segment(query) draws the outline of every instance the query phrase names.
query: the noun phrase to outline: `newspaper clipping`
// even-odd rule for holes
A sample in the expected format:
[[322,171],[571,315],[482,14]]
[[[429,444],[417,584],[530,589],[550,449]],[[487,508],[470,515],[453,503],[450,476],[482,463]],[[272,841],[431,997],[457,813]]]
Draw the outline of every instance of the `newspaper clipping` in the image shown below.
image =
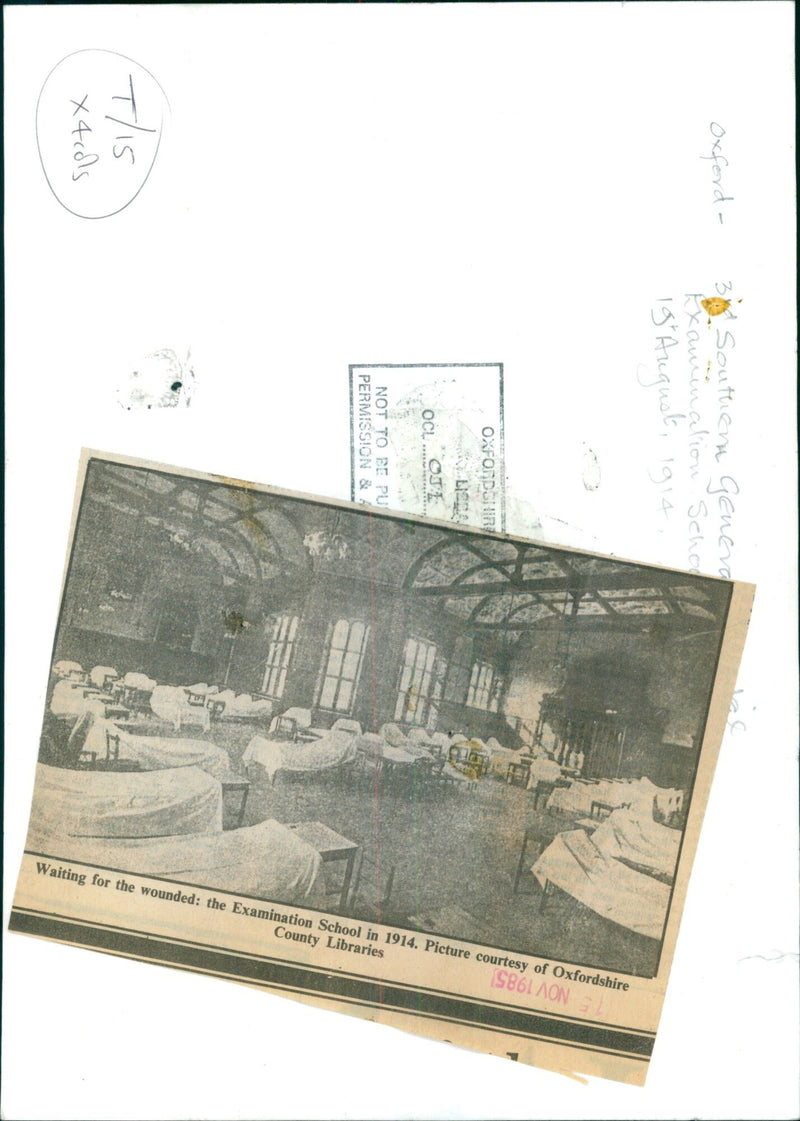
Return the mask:
[[16,931],[231,979],[536,1066],[643,1084],[650,1059],[697,839],[734,686],[753,595],[753,586],[535,543],[518,537],[99,453],[84,452],[41,734],[29,831],[10,924]]

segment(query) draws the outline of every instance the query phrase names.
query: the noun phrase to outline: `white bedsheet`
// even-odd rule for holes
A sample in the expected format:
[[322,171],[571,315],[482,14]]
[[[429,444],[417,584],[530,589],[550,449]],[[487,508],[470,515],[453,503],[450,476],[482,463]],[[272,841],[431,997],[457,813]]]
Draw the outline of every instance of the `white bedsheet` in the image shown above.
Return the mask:
[[257,735],[251,739],[243,755],[243,763],[255,762],[264,767],[273,783],[278,772],[284,770],[299,772],[325,771],[355,760],[357,752],[356,742],[358,738],[347,732],[330,730],[319,739],[307,743],[301,742],[296,743],[272,740]]
[[[273,704],[271,700],[264,698],[253,698],[251,694],[243,693],[234,696],[231,700],[227,702],[221,717],[245,719],[267,718],[272,714]],[[221,695],[212,697],[212,701],[221,699]]]
[[582,780],[575,780],[569,788],[558,788],[550,796],[547,805],[548,809],[589,815],[591,811],[591,805],[595,800],[617,809],[628,803],[642,818],[652,818],[654,805],[677,808],[682,804],[683,792],[656,787],[647,777],[631,781],[607,780],[592,783]]
[[296,706],[288,708],[283,714],[277,714],[270,725],[271,733],[277,729],[279,719],[284,718],[288,720],[294,720],[296,725],[299,730],[307,730],[311,728],[312,715],[311,710]]
[[643,794],[651,793],[654,798],[656,809],[664,819],[668,818],[671,814],[680,812],[683,806],[684,791],[673,788],[661,788],[655,785],[650,779],[645,776],[638,780],[638,784]]
[[29,836],[28,845],[33,851],[51,853],[59,859],[81,861],[120,871],[141,874],[286,903],[307,902],[317,891],[322,892],[321,858],[313,848],[285,826],[272,819],[256,825],[213,835],[136,839],[104,839],[68,837],[44,833]]
[[490,760],[489,774],[499,777],[505,778],[510,764],[518,761],[519,752],[499,746],[493,748],[487,744],[491,753]]
[[76,662],[62,659],[54,664],[52,671],[55,676],[61,678],[65,678],[76,677],[83,674],[82,666]]
[[419,742],[415,742],[405,737],[401,740],[397,737],[399,743],[392,743],[382,735],[371,733],[365,733],[354,737],[356,749],[362,754],[372,758],[376,756],[383,758],[394,764],[410,764],[419,759],[434,763],[434,756],[429,749]]
[[670,891],[668,886],[652,877],[633,870],[601,852],[582,829],[558,834],[532,867],[532,872],[543,885],[549,881],[603,917],[647,937],[660,939],[663,932]]
[[560,779],[562,774],[562,768],[554,761],[550,759],[544,759],[536,758],[532,761],[528,789],[534,790],[539,782],[546,783],[554,783]]
[[447,754],[450,744],[450,739],[445,732],[433,732],[430,737],[431,742],[436,749],[441,753]]
[[183,767],[167,771],[139,772],[118,772],[78,771],[38,764],[30,825],[31,832],[100,837],[150,837],[178,834],[222,832],[222,788],[220,782],[197,767]]
[[54,716],[64,717],[81,716],[85,713],[94,713],[99,716],[104,716],[107,703],[112,699],[107,696],[100,696],[85,685],[66,679],[62,679],[54,687],[51,699],[50,709]]
[[673,878],[677,859],[681,836],[678,830],[668,828],[653,820],[640,817],[632,810],[619,809],[614,811],[592,834],[592,841],[597,849],[607,857],[625,859]]
[[272,701],[265,699],[254,699],[250,694],[244,693],[237,695],[231,688],[207,694],[207,704],[223,705],[223,710],[215,715],[217,720],[238,720],[269,716],[272,711]]
[[422,743],[409,740],[400,746],[396,747],[396,750],[400,750],[416,759],[424,759],[433,762],[434,757],[429,748]]
[[139,689],[143,691],[152,691],[157,685],[157,681],[140,672],[130,671],[125,674],[122,679],[122,685],[126,687]]
[[354,742],[358,752],[369,757],[381,756],[384,750],[387,745],[385,739],[376,733],[371,733],[367,732],[356,736]]
[[437,742],[426,728],[415,726],[408,729],[407,738],[411,743],[424,748],[430,753],[431,749],[436,749],[438,746]]
[[99,759],[106,758],[107,734],[119,737],[119,758],[138,762],[143,770],[150,771],[192,766],[199,767],[216,778],[221,778],[231,772],[230,759],[226,750],[212,743],[199,740],[137,735],[121,729],[111,721],[91,717],[92,722],[83,750],[96,752]]
[[176,730],[180,730],[183,725],[193,725],[202,727],[207,732],[210,728],[210,710],[204,705],[189,705],[187,688],[160,685],[155,688],[150,699],[150,706],[155,715],[166,722],[172,724]]
[[381,758],[387,762],[396,766],[407,767],[413,766],[418,756],[403,748],[394,746],[384,742],[381,753]]
[[408,737],[396,723],[386,723],[379,728],[379,733],[384,740],[392,746],[406,749],[410,741]]
[[119,675],[116,669],[112,667],[101,665],[96,665],[89,673],[89,678],[92,684],[99,688],[103,687],[107,678],[117,679]]
[[338,718],[332,725],[332,731],[342,731],[352,735],[359,736],[362,734],[362,727],[359,721],[346,718]]

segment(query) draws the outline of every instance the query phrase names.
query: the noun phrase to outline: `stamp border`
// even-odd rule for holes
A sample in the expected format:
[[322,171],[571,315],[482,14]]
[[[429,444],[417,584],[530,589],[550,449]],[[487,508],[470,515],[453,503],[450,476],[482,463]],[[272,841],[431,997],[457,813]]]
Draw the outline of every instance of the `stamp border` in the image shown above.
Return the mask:
[[500,458],[502,466],[502,480],[500,508],[500,526],[498,532],[506,534],[506,488],[504,390],[504,362],[450,362],[444,363],[414,362],[412,363],[350,363],[348,367],[350,423],[350,500],[356,502],[355,481],[355,420],[354,397],[354,371],[364,369],[441,369],[464,368],[486,368],[497,369],[499,385],[499,436]]

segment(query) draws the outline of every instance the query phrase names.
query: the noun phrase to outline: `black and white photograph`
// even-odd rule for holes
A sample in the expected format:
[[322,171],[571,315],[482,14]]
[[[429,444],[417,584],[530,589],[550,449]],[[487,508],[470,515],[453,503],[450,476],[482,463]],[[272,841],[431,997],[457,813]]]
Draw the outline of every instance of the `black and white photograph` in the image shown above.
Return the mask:
[[[656,976],[731,593],[731,583],[368,509],[95,457],[89,458],[74,531],[47,693],[27,851],[40,855],[39,875],[71,878],[87,865],[164,879],[165,900],[198,886],[235,894],[279,921],[282,903],[336,915],[332,930],[357,955],[362,924],[389,924],[423,940],[453,938],[496,948],[498,964],[512,951],[645,978]],[[315,936],[287,929],[287,944]]]

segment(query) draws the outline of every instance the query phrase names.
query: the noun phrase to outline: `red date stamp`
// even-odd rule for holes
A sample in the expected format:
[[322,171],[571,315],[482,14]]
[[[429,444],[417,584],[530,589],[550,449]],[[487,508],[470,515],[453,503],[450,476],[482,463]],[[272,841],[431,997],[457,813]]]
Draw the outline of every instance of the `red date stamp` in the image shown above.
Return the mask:
[[599,1016],[603,1009],[603,996],[584,993],[573,992],[571,986],[565,986],[553,980],[549,980],[541,976],[547,969],[546,965],[536,971],[541,975],[528,977],[515,971],[498,968],[493,970],[490,982],[492,988],[500,989],[519,998],[527,996],[545,1000],[549,1003],[571,1008],[581,1015]]

